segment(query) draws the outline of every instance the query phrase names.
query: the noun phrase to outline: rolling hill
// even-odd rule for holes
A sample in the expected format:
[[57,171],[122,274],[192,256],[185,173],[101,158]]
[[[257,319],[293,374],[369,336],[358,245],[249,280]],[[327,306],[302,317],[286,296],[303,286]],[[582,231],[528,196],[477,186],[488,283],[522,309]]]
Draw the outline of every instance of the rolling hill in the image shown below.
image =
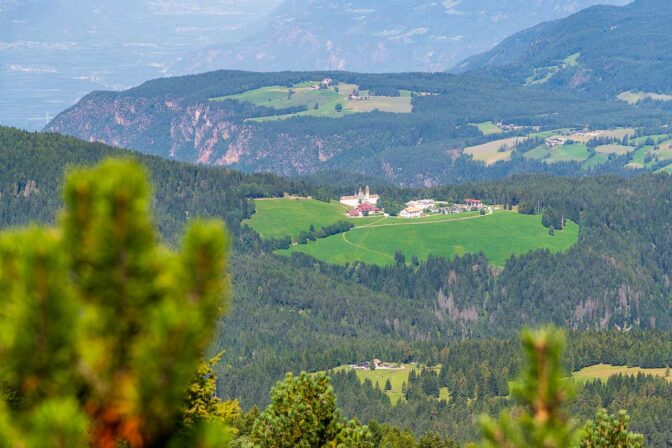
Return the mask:
[[595,6],[579,12],[567,18],[540,24],[510,37],[488,52],[469,58],[456,67],[457,72],[486,72],[506,78],[519,84],[542,86],[551,89],[582,91],[600,97],[614,98],[625,92],[652,93],[663,94],[672,92],[672,58],[668,50],[672,44],[672,30],[669,25],[672,20],[672,3],[665,0],[637,0],[626,6]]

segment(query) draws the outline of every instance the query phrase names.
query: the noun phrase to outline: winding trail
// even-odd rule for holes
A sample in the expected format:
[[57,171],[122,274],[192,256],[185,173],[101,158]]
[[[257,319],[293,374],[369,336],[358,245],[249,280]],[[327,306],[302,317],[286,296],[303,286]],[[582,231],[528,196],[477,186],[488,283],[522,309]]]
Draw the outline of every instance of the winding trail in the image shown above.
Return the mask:
[[490,210],[487,214],[483,215],[478,215],[461,218],[446,219],[418,222],[411,222],[409,219],[409,222],[396,223],[384,224],[375,224],[377,223],[388,218],[386,217],[380,220],[372,222],[374,223],[354,227],[348,231],[353,231],[359,229],[365,229],[381,227],[397,226],[420,225],[426,225],[440,223],[461,221],[474,219],[481,218],[492,215],[494,211]]

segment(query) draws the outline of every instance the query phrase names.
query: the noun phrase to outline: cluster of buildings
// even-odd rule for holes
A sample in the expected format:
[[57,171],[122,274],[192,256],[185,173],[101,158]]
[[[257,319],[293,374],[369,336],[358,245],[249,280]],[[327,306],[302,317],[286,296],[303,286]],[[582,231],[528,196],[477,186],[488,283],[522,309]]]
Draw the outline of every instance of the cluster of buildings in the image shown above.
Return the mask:
[[371,96],[369,95],[361,95],[358,93],[354,92],[350,94],[348,98],[353,101],[366,101],[371,100]]
[[402,370],[407,368],[403,365],[388,363],[384,362],[378,359],[374,359],[373,361],[364,361],[357,364],[352,364],[348,366],[354,370],[372,370],[372,363],[375,369],[390,370]]
[[340,203],[352,208],[347,214],[347,216],[352,217],[369,216],[383,213],[383,210],[377,207],[377,204],[380,198],[378,195],[372,194],[370,192],[369,186],[366,186],[364,190],[360,187],[356,193],[352,196],[344,196],[340,198]]
[[310,87],[311,90],[318,90],[325,89],[333,85],[334,80],[330,78],[325,78],[318,84],[316,84]]
[[[485,204],[481,200],[468,198],[459,204],[450,204],[444,201],[438,201],[431,199],[420,199],[407,202],[404,209],[400,211],[399,217],[404,218],[417,218],[429,214],[451,214],[460,213],[473,210],[480,210],[486,208]],[[347,213],[347,217],[357,217],[384,214],[383,210],[377,206],[380,198],[377,194],[371,194],[370,188],[367,185],[363,190],[361,187],[351,196],[344,196],[340,198],[340,203],[351,208]]]
[[486,207],[481,200],[473,199],[466,199],[460,204],[450,204],[446,202],[432,200],[430,199],[422,199],[407,202],[405,207],[399,214],[400,217],[405,218],[414,218],[421,217],[427,214],[455,214],[473,210],[475,209],[480,210]]

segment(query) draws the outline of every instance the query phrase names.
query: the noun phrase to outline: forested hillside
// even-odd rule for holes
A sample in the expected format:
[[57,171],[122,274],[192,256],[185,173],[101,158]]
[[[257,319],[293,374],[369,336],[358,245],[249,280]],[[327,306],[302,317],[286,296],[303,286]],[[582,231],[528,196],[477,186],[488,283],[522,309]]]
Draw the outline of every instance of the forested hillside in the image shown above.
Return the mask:
[[[602,129],[623,126],[658,126],[669,122],[670,113],[663,110],[639,109],[620,102],[590,101],[568,94],[510,85],[504,82],[479,76],[458,76],[446,74],[401,74],[373,75],[338,72],[315,72],[259,73],[220,71],[200,75],[155,80],[124,92],[93,92],[54,119],[46,129],[75,136],[88,141],[99,141],[177,160],[227,166],[245,171],[269,171],[283,175],[312,174],[319,171],[336,169],[385,178],[398,184],[418,186],[497,178],[516,172],[543,172],[564,173],[577,171],[577,165],[559,163],[551,166],[520,158],[491,167],[463,153],[463,148],[491,141],[495,136],[483,134],[474,123],[491,121],[514,125],[502,136],[515,136],[539,130],[573,127]],[[319,104],[277,108],[269,107],[266,101],[251,102],[229,97],[238,93],[253,97],[261,87],[282,86],[289,98],[304,84],[318,83],[325,77],[333,80],[332,94],[340,86],[351,90],[373,92],[371,99],[354,101],[343,98],[345,109],[376,101],[381,97],[395,99],[404,93],[411,102],[411,113],[398,113],[373,111],[361,113],[331,111],[327,117],[307,116]],[[348,96],[349,90],[337,94]]]
[[672,93],[672,60],[667,50],[672,44],[672,31],[669,26],[672,16],[672,4],[665,0],[636,0],[627,6],[597,6],[586,9],[568,18],[541,24],[511,36],[493,49],[483,54],[471,57],[457,66],[456,70],[462,72],[487,72],[513,81],[519,84],[534,85],[554,90],[568,90],[583,91],[600,98],[614,98],[624,92]]
[[[664,368],[672,359],[669,343],[672,248],[669,226],[672,197],[672,177],[665,174],[640,176],[627,180],[617,176],[573,179],[536,175],[515,176],[501,181],[417,190],[388,187],[380,192],[393,201],[425,196],[448,198],[476,197],[495,203],[515,206],[523,213],[543,213],[551,222],[562,215],[581,225],[579,242],[566,253],[552,255],[542,250],[509,259],[503,268],[494,268],[483,255],[469,254],[450,260],[433,257],[422,263],[409,260],[385,268],[358,263],[338,267],[299,255],[289,258],[272,255],[273,245],[239,222],[253,213],[252,197],[280,195],[285,191],[302,194],[319,193],[325,200],[337,192],[268,175],[245,175],[220,168],[195,167],[51,134],[32,134],[5,128],[0,132],[1,227],[33,221],[50,223],[61,204],[59,186],[65,168],[74,164],[88,164],[110,155],[136,158],[148,168],[155,185],[153,205],[159,229],[171,242],[190,218],[197,216],[225,217],[233,235],[235,252],[232,256],[233,303],[230,315],[220,323],[212,351],[226,350],[223,361],[217,368],[221,396],[240,399],[244,407],[266,405],[272,385],[288,371],[318,371],[377,358],[393,362],[413,362],[446,368],[426,372],[407,382],[406,403],[393,406],[387,395],[370,383],[360,384],[350,373],[333,375],[340,405],[349,416],[395,423],[421,434],[431,430],[461,441],[476,438],[475,415],[509,406],[507,382],[519,367],[515,344],[509,340],[521,327],[549,322],[574,330],[565,363],[571,371],[599,363]],[[644,432],[652,446],[663,447],[670,438],[668,425],[659,424],[672,416],[671,389],[664,379],[642,377],[635,380],[615,378],[606,384],[590,383],[572,407],[580,418],[592,416],[596,407],[628,408],[633,416],[633,428]],[[437,389],[447,390],[453,398],[448,402],[435,396]],[[642,389],[650,395],[645,404],[640,398]]]

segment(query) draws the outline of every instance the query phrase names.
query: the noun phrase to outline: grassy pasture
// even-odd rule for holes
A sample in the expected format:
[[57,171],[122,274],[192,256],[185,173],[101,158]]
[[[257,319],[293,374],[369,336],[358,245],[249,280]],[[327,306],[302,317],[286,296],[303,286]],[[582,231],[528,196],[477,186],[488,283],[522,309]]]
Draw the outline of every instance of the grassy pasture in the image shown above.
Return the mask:
[[617,97],[618,99],[632,105],[636,104],[643,100],[647,99],[651,99],[655,101],[672,101],[672,95],[655,93],[647,92],[635,92],[628,91],[620,93]]
[[[412,112],[411,93],[407,91],[400,92],[400,97],[375,96],[368,100],[349,100],[349,95],[358,89],[358,85],[341,83],[337,85],[338,90],[333,87],[326,89],[314,90],[310,87],[320,83],[316,81],[308,81],[291,86],[292,95],[289,88],[284,86],[269,86],[248,91],[238,94],[210,99],[214,101],[222,101],[226,99],[231,99],[249,102],[259,106],[265,106],[279,109],[300,106],[305,106],[307,110],[291,114],[254,118],[247,120],[258,122],[279,120],[299,116],[308,116],[338,118],[348,114],[368,112],[375,110],[397,113],[408,113]],[[339,102],[344,108],[341,112],[336,112],[336,106]],[[361,91],[359,95],[364,96],[368,95],[369,91]]]
[[606,154],[612,154],[623,155],[633,151],[635,149],[631,146],[627,146],[615,144],[611,144],[609,145],[604,145],[598,146],[594,149],[597,153]]
[[[387,380],[389,379],[392,387],[391,391],[385,391],[393,405],[400,401],[406,401],[402,392],[402,386],[404,382],[408,384],[409,372],[414,371],[419,374],[422,367],[414,364],[399,364],[404,369],[392,370],[387,369],[365,370],[356,369],[355,372],[359,381],[363,383],[367,379],[371,381],[375,388],[376,384],[383,391]],[[440,389],[439,399],[449,400],[450,396],[446,387]],[[351,369],[347,364],[333,369],[335,372],[344,371],[348,371]],[[431,368],[438,371],[440,366]]]
[[482,134],[486,136],[496,134],[500,134],[504,131],[498,126],[492,122],[488,121],[489,122],[477,123],[474,125],[480,130]]
[[[645,368],[621,366],[615,366],[604,364],[599,364],[597,365],[587,367],[573,374],[572,378],[579,382],[586,382],[596,380],[605,381],[610,377],[618,374],[635,376],[640,373],[650,375],[665,377],[666,368]],[[666,379],[672,382],[672,375]]]
[[556,231],[554,236],[550,236],[547,229],[541,225],[541,216],[530,216],[507,211],[497,211],[490,215],[461,217],[457,214],[455,218],[441,221],[438,216],[427,222],[389,218],[395,221],[387,221],[376,224],[361,225],[348,232],[311,242],[305,245],[296,245],[287,250],[278,251],[278,253],[288,255],[294,252],[302,252],[332,263],[341,264],[348,262],[360,261],[372,264],[385,265],[394,263],[395,250],[402,250],[408,261],[414,255],[421,259],[425,259],[430,255],[449,257],[470,253],[484,252],[493,265],[502,266],[511,255],[520,255],[536,249],[547,249],[554,252],[567,250],[578,240],[578,226],[570,221],[563,231]]
[[255,201],[256,213],[244,223],[249,225],[264,238],[281,238],[285,236],[297,237],[300,232],[309,230],[311,223],[317,229],[346,218],[348,207],[336,202],[327,203],[311,199],[267,199]]
[[588,170],[598,166],[604,163],[608,160],[608,155],[601,153],[596,153],[591,157],[587,160],[583,162],[581,166],[583,170]]
[[575,143],[568,145],[563,145],[553,148],[549,148],[545,146],[540,146],[524,154],[527,159],[534,159],[546,161],[548,163],[568,161],[585,161],[591,156],[586,145],[582,143]]
[[[510,160],[512,151],[517,144],[525,140],[525,137],[513,137],[511,138],[495,140],[484,144],[466,148],[463,152],[472,155],[473,159],[485,162],[488,165],[493,164],[501,160]],[[506,151],[501,152],[498,150],[502,147],[507,147]]]
[[655,135],[642,136],[636,138],[630,139],[630,144],[638,146],[645,145],[647,140],[650,138],[657,144],[668,140],[669,136],[668,134],[657,134]]

